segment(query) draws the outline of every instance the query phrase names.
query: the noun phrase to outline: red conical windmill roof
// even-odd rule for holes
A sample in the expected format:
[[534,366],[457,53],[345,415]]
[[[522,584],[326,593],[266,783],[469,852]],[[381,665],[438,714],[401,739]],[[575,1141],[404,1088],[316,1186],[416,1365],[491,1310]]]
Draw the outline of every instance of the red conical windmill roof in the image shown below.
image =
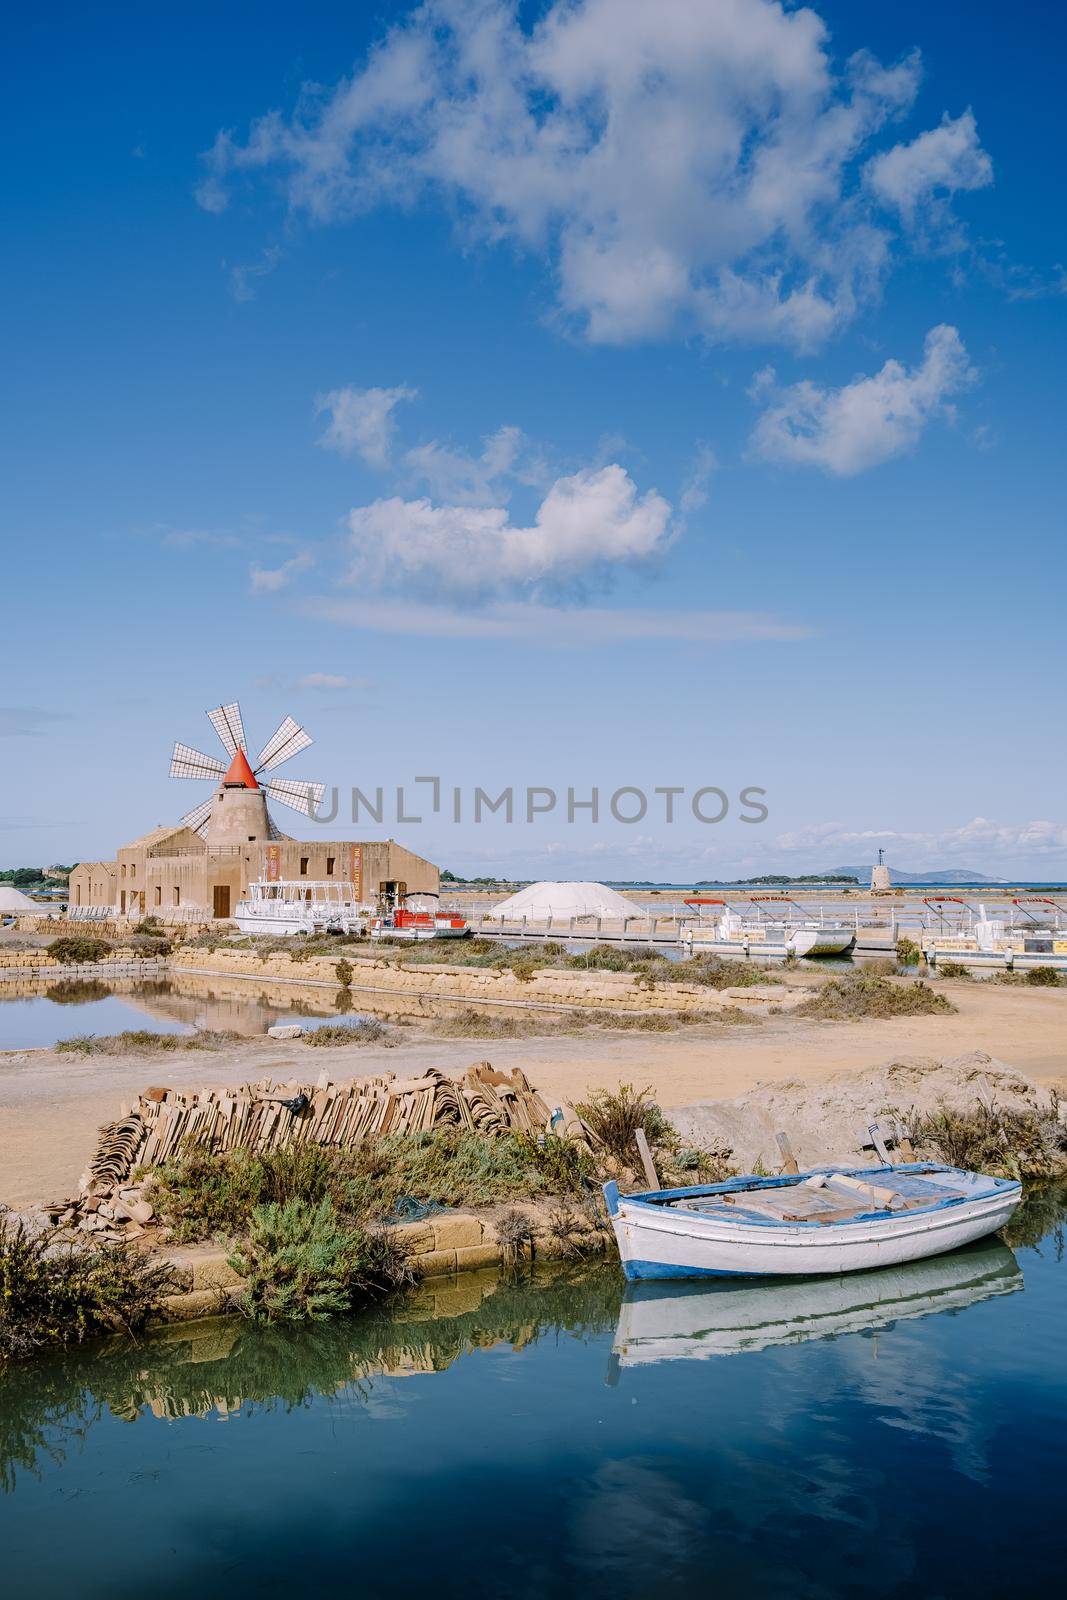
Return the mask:
[[223,785],[229,787],[240,787],[252,790],[258,790],[259,786],[245,754],[244,750],[239,747],[233,756],[232,760],[223,780]]

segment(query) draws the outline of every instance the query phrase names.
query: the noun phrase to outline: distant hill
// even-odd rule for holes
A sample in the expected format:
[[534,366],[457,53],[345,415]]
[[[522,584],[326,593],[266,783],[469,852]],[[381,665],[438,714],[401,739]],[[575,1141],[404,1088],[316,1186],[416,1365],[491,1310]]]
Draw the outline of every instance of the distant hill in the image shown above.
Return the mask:
[[[991,877],[974,871],[955,869],[944,869],[919,872],[906,872],[889,865],[891,881],[898,885],[920,884],[943,885],[976,884],[999,884],[1012,881],[1007,879]],[[851,875],[857,877],[861,885],[866,886],[870,884],[871,868],[870,864],[866,867],[848,866],[831,868],[827,876]]]

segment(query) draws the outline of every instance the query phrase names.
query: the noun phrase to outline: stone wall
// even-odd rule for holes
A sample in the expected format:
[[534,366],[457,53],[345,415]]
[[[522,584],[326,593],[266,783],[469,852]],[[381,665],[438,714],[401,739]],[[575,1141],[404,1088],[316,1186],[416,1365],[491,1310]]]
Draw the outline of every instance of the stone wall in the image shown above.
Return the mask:
[[33,983],[95,980],[105,983],[121,979],[165,978],[167,971],[167,959],[158,957],[144,957],[132,950],[119,949],[111,952],[107,961],[76,963],[62,963],[42,950],[8,951],[0,950],[0,985],[6,993],[12,985]]
[[[804,991],[792,991],[779,984],[714,990],[698,984],[658,983],[651,988],[638,983],[633,974],[542,969],[526,980],[509,971],[431,963],[408,967],[381,959],[353,957],[349,951],[343,953],[353,967],[352,990],[467,1002],[545,1008],[712,1014],[729,1005],[760,1012],[773,1003],[784,1010],[804,999]],[[314,956],[295,963],[286,952],[261,957],[250,951],[185,949],[171,956],[171,971],[280,980],[325,987],[336,993],[338,956]]]
[[[500,1268],[503,1260],[495,1223],[504,1207],[483,1210],[446,1210],[422,1220],[392,1225],[387,1228],[420,1279],[442,1279],[462,1272]],[[180,1290],[162,1300],[160,1321],[180,1321],[220,1314],[232,1309],[232,1296],[240,1291],[244,1281],[229,1264],[228,1251],[212,1244],[167,1250],[163,1257],[173,1265]],[[552,1201],[526,1200],[517,1205],[530,1224],[530,1238],[518,1254],[525,1262],[557,1259],[574,1250],[576,1240],[582,1256],[612,1247],[611,1234],[571,1207],[567,1219],[572,1241],[557,1231]]]

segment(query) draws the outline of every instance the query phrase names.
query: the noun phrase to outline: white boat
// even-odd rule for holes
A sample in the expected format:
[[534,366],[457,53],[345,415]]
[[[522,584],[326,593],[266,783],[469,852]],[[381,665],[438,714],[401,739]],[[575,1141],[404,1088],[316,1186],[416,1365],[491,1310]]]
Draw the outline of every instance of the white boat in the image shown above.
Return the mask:
[[372,940],[392,942],[396,941],[411,942],[469,937],[471,930],[468,922],[461,912],[439,908],[439,897],[429,891],[405,897],[401,905],[374,918],[370,934]]
[[707,923],[698,915],[697,921],[688,925],[685,936],[692,950],[710,950],[716,953],[783,959],[787,956],[805,958],[851,954],[856,942],[856,929],[844,923],[818,918],[805,918],[799,905],[796,917],[767,918],[759,909],[748,919],[724,902],[695,897],[685,902],[690,907],[701,907],[714,904],[722,906],[722,914]]
[[[1002,916],[989,917],[985,904],[979,904],[977,916],[962,902],[971,917],[961,916],[953,927],[947,930],[943,926],[924,934],[921,940],[922,952],[932,964],[952,962],[970,967],[1002,968],[1024,971],[1043,966],[1067,973],[1067,930],[1062,907],[1047,897],[1015,897],[1008,921]],[[938,897],[923,903],[935,909],[952,897]],[[1026,908],[1037,904],[1044,909],[1039,917]]]
[[284,936],[330,932],[353,933],[364,932],[372,914],[371,909],[354,900],[351,883],[335,880],[272,880],[262,879],[250,884],[248,898],[240,900],[236,905],[235,920],[243,933]]
[[873,1331],[900,1321],[946,1311],[956,1312],[982,1300],[1015,1292],[1023,1288],[1023,1275],[1009,1247],[997,1242],[968,1248],[934,1259],[879,1269],[856,1276],[787,1279],[769,1283],[728,1284],[650,1282],[629,1284],[620,1311],[612,1353],[620,1367],[631,1367],[667,1360],[707,1359],[830,1337]]
[[794,1175],[737,1177],[718,1184],[621,1196],[615,1182],[603,1188],[627,1279],[782,1276],[836,1274],[910,1262],[946,1252],[995,1232],[1009,1220],[1022,1199],[1021,1184],[932,1163],[857,1169],[825,1167]]

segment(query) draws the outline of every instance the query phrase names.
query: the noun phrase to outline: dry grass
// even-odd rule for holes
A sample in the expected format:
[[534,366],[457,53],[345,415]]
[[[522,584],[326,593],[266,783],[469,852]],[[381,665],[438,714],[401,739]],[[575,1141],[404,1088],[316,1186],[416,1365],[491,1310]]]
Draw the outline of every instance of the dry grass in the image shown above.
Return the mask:
[[934,992],[922,980],[898,981],[857,973],[829,980],[822,984],[816,994],[801,1004],[793,1014],[798,1017],[836,1021],[850,1021],[868,1018],[889,1018],[899,1016],[953,1014],[957,1009],[948,999]]
[[1067,983],[1067,975],[1060,973],[1057,969],[1045,966],[1038,966],[1024,972],[1006,971],[995,973],[989,981],[1000,985],[1046,988],[1060,987]]
[[912,1112],[905,1120],[915,1146],[954,1166],[991,1173],[1008,1173],[1016,1177],[1045,1176],[1062,1169],[1067,1159],[1067,1126],[1060,1120],[1058,1103],[1054,1095],[1046,1109],[1003,1108],[994,1103],[979,1103],[964,1111],[943,1104],[929,1113]]
[[380,1044],[388,1047],[394,1045],[396,1041],[392,1030],[374,1018],[362,1018],[350,1022],[328,1023],[306,1033],[303,1037],[303,1043],[311,1047],[326,1048],[354,1045]]
[[636,1141],[637,1129],[644,1129],[660,1178],[668,1183],[697,1183],[718,1181],[728,1175],[727,1159],[731,1151],[712,1152],[683,1146],[676,1130],[653,1099],[650,1086],[636,1091],[631,1084],[621,1084],[616,1091],[598,1090],[576,1108],[596,1142],[615,1165],[632,1173],[642,1171]]
[[242,1034],[227,1030],[199,1030],[191,1034],[164,1033],[147,1030],[131,1030],[115,1035],[77,1035],[57,1042],[53,1048],[59,1053],[118,1056],[176,1052],[188,1050],[215,1051],[244,1042]]

